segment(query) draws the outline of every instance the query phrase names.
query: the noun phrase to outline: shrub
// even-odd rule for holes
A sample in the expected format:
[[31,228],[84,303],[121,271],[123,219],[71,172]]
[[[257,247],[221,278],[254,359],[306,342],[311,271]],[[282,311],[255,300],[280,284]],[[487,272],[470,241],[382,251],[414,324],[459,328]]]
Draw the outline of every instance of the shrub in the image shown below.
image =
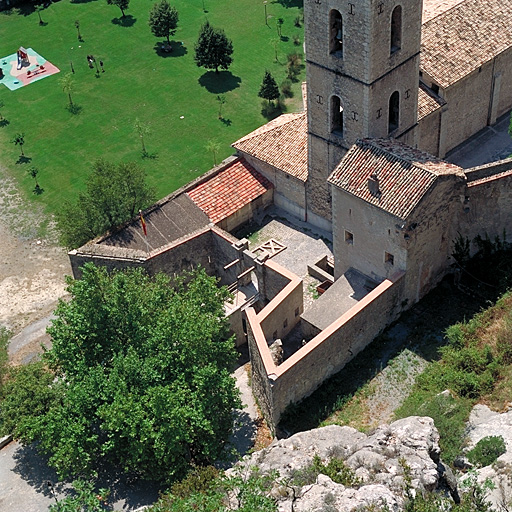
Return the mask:
[[288,79],[286,79],[282,82],[281,87],[281,92],[285,97],[289,98],[293,96],[292,85],[291,81]]
[[333,458],[325,465],[317,454],[315,455],[312,464],[300,470],[295,471],[292,475],[292,480],[295,485],[302,486],[311,484],[315,482],[319,474],[327,475],[333,482],[344,485],[348,487],[358,487],[362,482],[357,478],[354,471],[349,467],[345,463],[342,459],[337,458]]
[[473,464],[482,467],[488,466],[494,463],[497,459],[500,456],[506,452],[506,448],[504,440],[502,436],[489,436],[481,439],[472,450],[467,453],[467,459]]

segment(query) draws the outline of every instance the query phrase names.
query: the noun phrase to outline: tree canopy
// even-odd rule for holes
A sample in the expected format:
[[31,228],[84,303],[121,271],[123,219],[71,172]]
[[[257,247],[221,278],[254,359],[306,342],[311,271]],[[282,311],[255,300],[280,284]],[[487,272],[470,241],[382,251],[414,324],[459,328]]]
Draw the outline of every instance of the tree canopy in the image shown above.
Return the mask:
[[83,267],[83,279],[69,279],[70,302],[60,301],[55,313],[56,317],[48,331],[52,338],[52,348],[43,355],[43,363],[37,363],[28,377],[24,366],[24,379],[13,379],[0,411],[3,421],[24,444],[38,441],[38,449],[50,456],[49,460],[61,476],[91,473],[101,463],[109,463],[143,477],[169,481],[183,476],[190,465],[204,465],[217,460],[233,425],[232,409],[240,406],[239,393],[230,372],[236,356],[223,306],[229,292],[201,269],[173,280],[162,274],[150,279],[140,268],[108,274],[105,268],[88,264]]
[[278,86],[270,71],[266,70],[258,95],[260,97],[269,101],[273,100],[278,99],[280,94]]
[[122,15],[123,19],[125,16],[125,10],[128,9],[130,0],[107,0],[107,4],[110,5],[114,5],[120,8]]
[[159,2],[155,3],[151,9],[149,19],[149,23],[152,33],[157,37],[166,37],[168,43],[170,42],[169,35],[174,35],[178,21],[178,10],[173,6],[171,6],[167,0],[162,0]]
[[232,57],[233,49],[232,41],[228,39],[223,30],[213,28],[207,20],[201,27],[198,40],[195,46],[195,60],[198,67],[204,67],[207,69],[214,69],[218,73],[219,67],[223,69],[227,70],[233,61]]
[[134,163],[123,163],[116,165],[104,160],[99,160],[94,164],[92,173],[88,178],[85,192],[80,194],[76,203],[65,202],[56,216],[61,238],[61,243],[67,247],[74,248],[81,246],[89,240],[114,228],[134,217],[139,210],[145,208],[155,200],[155,192],[147,185],[144,171]]

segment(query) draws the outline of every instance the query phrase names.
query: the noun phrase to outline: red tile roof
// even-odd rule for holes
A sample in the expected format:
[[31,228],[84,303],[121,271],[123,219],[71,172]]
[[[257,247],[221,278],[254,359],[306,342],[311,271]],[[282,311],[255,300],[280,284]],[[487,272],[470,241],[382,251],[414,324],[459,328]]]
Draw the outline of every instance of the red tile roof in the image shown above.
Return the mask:
[[[417,150],[393,140],[383,139],[366,139],[357,142],[348,152],[329,178],[330,183],[363,200],[401,219],[406,219],[441,174],[455,174],[463,176],[463,170],[457,166],[443,161],[427,153]],[[376,172],[378,183],[378,193],[372,193],[368,184],[369,177]]]
[[260,196],[273,187],[272,183],[259,173],[247,162],[242,158],[235,161],[225,169],[206,181],[186,193],[192,200],[209,218],[211,222],[217,223],[231,215]]
[[424,84],[420,83],[419,89],[418,100],[418,121],[439,109],[446,104],[445,100],[436,95],[427,88]]
[[445,12],[431,19],[422,25],[420,68],[425,72],[443,88],[450,86],[512,46],[512,0],[464,0]]
[[306,181],[308,175],[307,154],[307,116],[306,112],[284,114],[233,143],[232,146],[241,152],[245,153],[269,164],[302,181]]

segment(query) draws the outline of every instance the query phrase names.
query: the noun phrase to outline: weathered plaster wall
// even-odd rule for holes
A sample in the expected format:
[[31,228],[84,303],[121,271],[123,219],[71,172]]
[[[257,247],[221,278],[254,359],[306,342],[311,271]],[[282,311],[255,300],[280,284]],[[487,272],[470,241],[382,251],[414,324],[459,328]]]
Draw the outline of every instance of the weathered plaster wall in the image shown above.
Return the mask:
[[[335,213],[333,221],[333,251],[335,262],[335,280],[352,267],[378,282],[392,275],[398,270],[407,270],[407,257],[406,250],[403,246],[398,226],[402,223],[399,219],[370,204],[366,203],[336,187],[332,187],[333,193],[333,209]],[[385,261],[385,252],[393,255],[394,259],[393,265]],[[345,230],[353,235],[353,241],[346,241]]]

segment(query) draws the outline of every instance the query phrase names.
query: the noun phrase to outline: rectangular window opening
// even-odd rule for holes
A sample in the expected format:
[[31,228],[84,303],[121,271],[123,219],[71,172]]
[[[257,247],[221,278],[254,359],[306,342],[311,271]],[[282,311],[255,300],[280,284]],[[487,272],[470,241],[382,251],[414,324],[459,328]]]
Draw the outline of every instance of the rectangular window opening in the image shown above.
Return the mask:
[[394,265],[394,255],[390,253],[386,252],[385,253],[385,263],[387,263],[391,265]]
[[354,239],[354,235],[350,232],[346,230],[345,231],[345,242],[348,244],[353,244]]

